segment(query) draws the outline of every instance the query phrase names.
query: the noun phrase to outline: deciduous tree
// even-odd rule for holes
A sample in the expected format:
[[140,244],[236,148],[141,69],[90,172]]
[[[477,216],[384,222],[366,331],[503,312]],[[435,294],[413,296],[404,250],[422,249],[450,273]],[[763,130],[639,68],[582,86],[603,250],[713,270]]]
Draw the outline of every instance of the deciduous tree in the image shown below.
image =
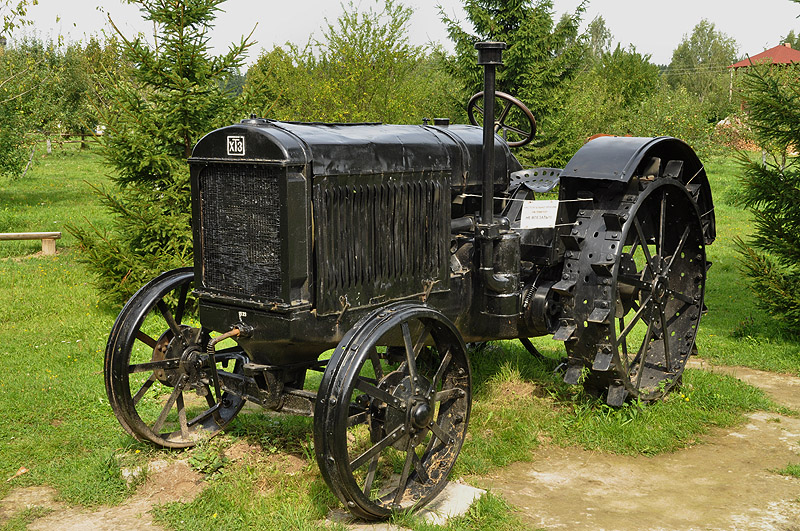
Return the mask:
[[263,116],[280,119],[343,122],[374,121],[393,123],[419,123],[424,116],[449,116],[450,96],[453,89],[448,77],[437,67],[441,54],[424,46],[413,46],[408,40],[408,25],[412,10],[393,0],[386,0],[379,10],[369,9],[362,11],[352,2],[346,5],[343,13],[335,22],[326,22],[320,39],[311,41],[304,47],[289,45],[263,53],[255,65],[249,69],[245,92],[249,106]]
[[734,39],[717,30],[712,22],[704,19],[694,27],[691,35],[685,36],[674,52],[666,73],[667,80],[673,87],[682,86],[695,95],[713,111],[713,119],[722,119],[733,110],[729,97],[730,82],[727,66],[735,62],[737,57],[737,45]]

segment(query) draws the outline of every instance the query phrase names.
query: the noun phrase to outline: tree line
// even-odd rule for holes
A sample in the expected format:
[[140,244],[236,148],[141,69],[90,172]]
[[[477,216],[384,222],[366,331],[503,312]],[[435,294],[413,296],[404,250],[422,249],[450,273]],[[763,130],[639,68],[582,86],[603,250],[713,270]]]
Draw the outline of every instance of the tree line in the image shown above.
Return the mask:
[[[320,121],[375,121],[391,123],[420,123],[423,117],[447,117],[456,122],[466,121],[465,106],[470,96],[481,89],[481,71],[475,65],[474,42],[487,39],[502,40],[510,44],[498,80],[499,89],[517,96],[535,113],[541,135],[522,159],[541,165],[562,166],[589,136],[596,133],[643,135],[671,134],[685,139],[701,152],[708,148],[712,124],[734,112],[737,104],[730,96],[727,66],[737,59],[737,43],[703,19],[675,50],[670,66],[659,66],[634,48],[617,45],[601,16],[592,21],[584,33],[579,30],[586,5],[557,17],[551,0],[484,0],[464,3],[470,28],[440,13],[455,51],[449,54],[441,45],[412,45],[407,36],[412,10],[396,0],[386,0],[376,9],[361,10],[351,1],[337,20],[326,25],[304,45],[289,44],[262,51],[253,65],[243,71],[244,55],[255,44],[247,40],[241,56],[215,74],[220,102],[206,101],[214,108],[207,111],[198,131],[189,131],[181,124],[185,153],[197,136],[214,125],[253,113],[274,119]],[[112,30],[109,38],[91,37],[86,43],[63,43],[22,36],[0,49],[0,174],[19,175],[35,139],[66,134],[91,134],[106,122],[109,96],[118,83],[130,83],[139,69],[159,67],[141,62],[147,41]],[[155,10],[203,12],[209,24],[202,29],[191,21],[173,21],[199,30],[206,39],[222,0],[180,1],[174,4],[162,1],[139,2],[144,18],[151,18]],[[29,3],[4,0],[7,35],[19,20]],[[155,31],[169,34],[170,19],[163,17]],[[206,49],[193,51],[199,59],[212,60]],[[169,102],[170,106],[189,106],[189,100]],[[136,113],[137,103],[126,99],[126,104]]]

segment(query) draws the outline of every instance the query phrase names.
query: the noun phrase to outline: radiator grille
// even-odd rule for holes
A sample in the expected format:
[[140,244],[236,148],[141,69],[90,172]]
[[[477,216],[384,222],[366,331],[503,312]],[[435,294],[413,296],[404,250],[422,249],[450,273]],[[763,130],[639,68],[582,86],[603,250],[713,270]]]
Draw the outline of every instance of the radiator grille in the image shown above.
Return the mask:
[[279,181],[282,169],[258,165],[214,164],[204,169],[200,175],[202,259],[203,263],[203,284],[205,288],[249,298],[281,300],[281,227]]
[[317,235],[316,258],[318,312],[334,311],[341,308],[340,296],[346,296],[350,306],[366,305],[422,292],[426,282],[435,281],[445,282],[448,263],[449,197],[447,175],[442,173],[376,177],[374,181],[355,184],[342,184],[332,177],[317,180],[314,187],[314,210]]

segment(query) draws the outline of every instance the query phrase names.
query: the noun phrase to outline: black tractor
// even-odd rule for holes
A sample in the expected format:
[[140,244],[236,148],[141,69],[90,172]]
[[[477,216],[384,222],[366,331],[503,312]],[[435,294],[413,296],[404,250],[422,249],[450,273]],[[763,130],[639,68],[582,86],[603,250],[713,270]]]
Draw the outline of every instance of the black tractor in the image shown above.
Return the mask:
[[360,517],[379,520],[394,510],[422,507],[442,490],[464,440],[470,415],[472,387],[467,343],[517,338],[535,354],[529,337],[550,335],[566,344],[565,379],[618,406],[628,399],[657,400],[679,382],[689,355],[693,354],[703,303],[707,266],[705,247],[715,239],[713,204],[704,167],[690,147],[676,138],[599,137],[585,144],[563,169],[522,167],[510,149],[532,140],[536,120],[519,100],[494,90],[495,68],[501,64],[502,42],[477,44],[486,86],[468,104],[472,125],[452,125],[445,119],[419,125],[288,123],[253,117],[207,134],[190,157],[195,266],[164,273],[140,289],[126,304],[111,330],[105,357],[105,380],[110,403],[122,426],[135,438],[170,448],[189,447],[225,428],[248,401],[280,413],[313,416],[315,454],[324,479],[346,507]]

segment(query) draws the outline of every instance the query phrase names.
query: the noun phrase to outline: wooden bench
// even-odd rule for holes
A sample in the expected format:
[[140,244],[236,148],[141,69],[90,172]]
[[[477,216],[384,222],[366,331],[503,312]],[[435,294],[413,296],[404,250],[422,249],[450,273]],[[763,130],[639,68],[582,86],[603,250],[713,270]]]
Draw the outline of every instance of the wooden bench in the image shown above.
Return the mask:
[[0,233],[0,241],[7,240],[42,240],[42,253],[45,255],[56,255],[56,249],[55,240],[61,238],[62,232],[31,232],[29,233]]

